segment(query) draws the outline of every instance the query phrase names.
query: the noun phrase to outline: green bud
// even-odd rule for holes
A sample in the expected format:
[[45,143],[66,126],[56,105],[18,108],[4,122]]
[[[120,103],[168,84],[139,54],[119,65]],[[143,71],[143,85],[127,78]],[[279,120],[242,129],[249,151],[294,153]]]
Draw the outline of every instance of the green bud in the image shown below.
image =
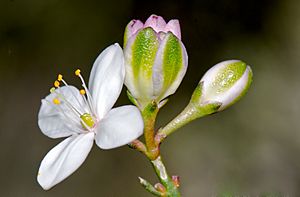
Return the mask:
[[214,66],[205,73],[194,92],[192,97],[191,102],[196,103],[200,106],[204,106],[209,103],[221,103],[221,105],[217,111],[223,110],[227,108],[236,102],[246,93],[250,86],[252,81],[252,72],[250,66],[247,66],[244,62],[236,60],[228,60],[220,63]]

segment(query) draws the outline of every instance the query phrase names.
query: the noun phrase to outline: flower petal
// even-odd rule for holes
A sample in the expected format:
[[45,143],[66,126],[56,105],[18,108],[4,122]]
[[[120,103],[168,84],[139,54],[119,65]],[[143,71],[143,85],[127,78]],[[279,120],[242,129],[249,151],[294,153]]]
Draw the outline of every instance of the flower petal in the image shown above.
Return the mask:
[[112,109],[105,117],[105,118],[101,120],[98,126],[95,139],[98,146],[103,149],[109,149],[118,147],[129,143],[138,138],[143,132],[143,121],[141,115],[139,111],[135,106],[128,105]]
[[158,101],[162,100],[176,91],[182,80],[186,72],[188,64],[188,58],[186,50],[183,44],[174,34],[170,32],[166,34],[159,47],[153,68],[153,84],[154,94],[158,97]]
[[173,19],[171,20],[167,23],[167,24],[164,29],[165,34],[166,33],[170,31],[171,32],[180,40],[181,40],[181,31],[179,21],[177,19]]
[[163,31],[166,25],[166,23],[164,19],[160,16],[155,15],[151,15],[146,21],[144,25],[144,27],[151,27],[155,30],[154,31],[158,33],[158,32]]
[[139,20],[131,20],[128,24],[125,29],[124,38],[124,43],[123,47],[125,48],[127,42],[129,38],[135,34],[136,32],[142,28],[143,28],[144,24]]
[[[59,98],[55,92],[50,94],[44,99],[42,99],[42,103],[39,111],[38,118],[38,124],[42,132],[49,137],[53,138],[66,137],[71,135],[75,133],[79,133],[81,126],[80,121],[75,121],[77,120],[73,113],[75,113],[71,109],[66,103],[66,102],[60,99],[61,103],[58,105],[53,104],[53,99]],[[78,89],[72,86],[64,86],[54,91],[64,96],[66,100],[79,110],[82,109],[86,109],[86,106],[82,97],[80,94]]]
[[37,179],[40,185],[46,190],[50,189],[52,187],[62,181],[79,168],[86,158],[92,147],[94,138],[94,133],[91,132],[86,134],[74,135],[66,139],[49,151],[42,161],[39,170],[38,174]]
[[91,92],[97,114],[100,119],[110,110],[116,101],[122,89],[123,84],[125,75],[125,71],[123,51],[117,43],[108,47],[99,55],[94,64],[90,75],[89,84],[89,88]]

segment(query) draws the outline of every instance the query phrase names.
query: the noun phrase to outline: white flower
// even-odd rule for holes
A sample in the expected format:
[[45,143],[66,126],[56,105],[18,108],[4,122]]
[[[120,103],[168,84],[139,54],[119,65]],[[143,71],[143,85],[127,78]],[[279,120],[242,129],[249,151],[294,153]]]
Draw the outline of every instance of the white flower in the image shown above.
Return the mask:
[[[128,105],[111,109],[118,97],[121,91],[125,75],[124,59],[122,50],[118,44],[114,44],[104,50],[95,61],[90,76],[88,89],[80,73],[80,70],[76,70],[75,74],[81,79],[83,89],[79,90],[73,86],[68,85],[60,74],[54,84],[55,88],[51,88],[50,93],[42,102],[38,117],[38,124],[42,132],[49,137],[53,138],[68,137],[48,152],[42,161],[39,170],[37,178],[38,182],[45,190],[49,189],[58,183],[62,181],[80,167],[86,158],[92,147],[94,139],[99,147],[103,149],[109,149],[121,146],[129,143],[139,137],[143,131],[143,122],[139,110],[134,106]],[[64,86],[60,87],[61,82]]]

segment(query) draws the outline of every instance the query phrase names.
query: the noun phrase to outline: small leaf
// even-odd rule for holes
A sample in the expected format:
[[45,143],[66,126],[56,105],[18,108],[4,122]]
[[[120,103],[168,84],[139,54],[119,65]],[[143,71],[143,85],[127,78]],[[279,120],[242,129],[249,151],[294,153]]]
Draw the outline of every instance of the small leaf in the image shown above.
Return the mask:
[[157,196],[162,197],[163,195],[162,193],[156,190],[154,186],[152,186],[149,182],[144,179],[140,177],[138,177],[141,185],[148,191],[153,194]]

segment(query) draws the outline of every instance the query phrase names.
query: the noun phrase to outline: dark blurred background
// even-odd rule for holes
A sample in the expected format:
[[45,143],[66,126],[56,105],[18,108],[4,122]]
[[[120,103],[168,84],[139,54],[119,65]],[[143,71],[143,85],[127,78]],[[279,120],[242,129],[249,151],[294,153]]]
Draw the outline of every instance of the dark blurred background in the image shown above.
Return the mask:
[[[161,15],[167,20],[174,18],[179,19],[182,27],[182,36],[189,55],[189,67],[186,75],[176,94],[171,97],[168,104],[161,110],[157,126],[163,126],[185,107],[193,90],[205,71],[218,62],[229,59],[240,59],[251,65],[254,73],[254,81],[247,95],[239,102],[224,112],[197,120],[182,128],[167,139],[162,146],[162,153],[170,174],[179,174],[182,182],[181,190],[184,197],[223,196],[260,196],[271,195],[300,196],[300,86],[300,0],[246,0],[242,1],[232,0],[143,1],[139,0],[107,1],[88,0],[84,1],[58,0],[39,1],[35,0],[0,0],[0,79],[1,85],[0,96],[0,196],[11,197],[28,196],[32,197],[49,196],[63,197],[74,196],[130,197],[151,196],[139,185],[137,177],[142,176],[153,183],[158,182],[149,163],[143,155],[125,146],[108,151],[101,150],[95,146],[84,164],[70,177],[49,191],[43,191],[35,180],[40,162],[46,153],[62,139],[53,140],[43,135],[37,125],[37,115],[40,105],[40,99],[47,95],[58,73],[63,73],[68,82],[80,85],[73,73],[79,66],[87,80],[93,62],[99,53],[106,47],[115,42],[122,43],[123,32],[126,25],[132,18],[144,20],[153,13]],[[116,105],[129,104],[124,90]]]

